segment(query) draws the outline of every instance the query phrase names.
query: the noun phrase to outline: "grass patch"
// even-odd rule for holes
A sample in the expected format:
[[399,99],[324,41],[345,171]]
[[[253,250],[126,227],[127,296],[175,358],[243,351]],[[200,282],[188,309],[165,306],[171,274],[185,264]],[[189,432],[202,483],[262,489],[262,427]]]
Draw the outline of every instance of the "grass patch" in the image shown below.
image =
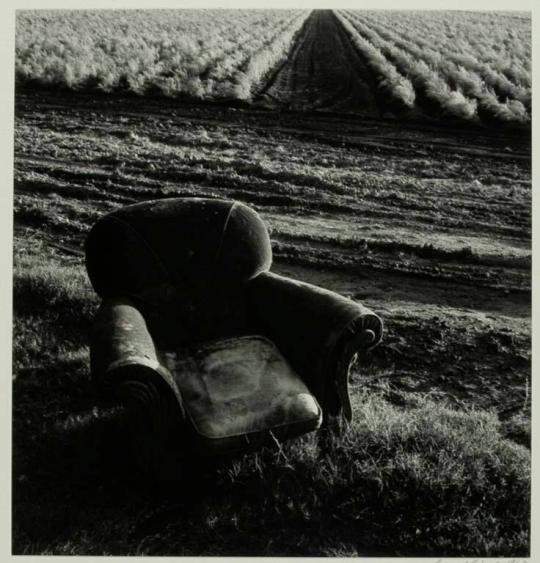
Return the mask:
[[46,252],[45,247],[35,241],[30,252],[17,247],[18,256],[14,262],[13,295],[14,306],[13,357],[15,374],[35,362],[43,364],[45,359],[57,359],[71,350],[74,346],[82,346],[87,343],[93,315],[98,306],[98,300],[80,263],[63,263],[52,259]]
[[159,490],[149,488],[134,471],[128,451],[123,447],[122,434],[112,426],[106,412],[95,410],[56,425],[36,451],[41,474],[34,485],[40,492],[39,498],[29,494],[35,474],[16,487],[22,496],[15,513],[17,552],[62,554],[215,555],[365,555],[526,556],[528,548],[528,450],[501,437],[496,417],[487,413],[459,413],[429,402],[408,411],[389,405],[381,397],[362,395],[356,397],[356,421],[346,436],[339,438],[324,432],[284,445],[280,451],[267,450],[220,464],[198,461],[178,470],[178,480]]

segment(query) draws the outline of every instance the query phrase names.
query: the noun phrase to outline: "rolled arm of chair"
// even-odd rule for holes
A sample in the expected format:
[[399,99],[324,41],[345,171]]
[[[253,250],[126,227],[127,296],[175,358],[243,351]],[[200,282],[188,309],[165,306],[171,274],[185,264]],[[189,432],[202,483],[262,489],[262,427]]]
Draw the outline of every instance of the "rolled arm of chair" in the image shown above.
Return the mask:
[[128,299],[107,299],[102,304],[96,316],[92,330],[90,350],[92,375],[98,384],[107,386],[115,383],[125,378],[126,368],[134,368],[141,367],[158,373],[172,384],[174,382],[169,371],[160,360],[153,339],[148,330],[144,317],[134,304]]
[[267,337],[274,341],[284,355],[303,379],[320,404],[325,414],[335,416],[341,413],[349,421],[353,418],[348,387],[349,368],[355,359],[381,342],[383,328],[381,319],[369,309],[353,301],[328,290],[269,272],[265,272],[250,282],[248,289],[248,297],[255,324]]
[[94,321],[92,332],[90,349],[92,374],[99,383],[105,383],[104,379],[111,380],[114,371],[124,366],[135,365],[143,365],[153,369],[159,369],[157,354],[153,340],[148,331],[145,320],[142,315],[129,299],[107,299],[102,303]]
[[95,320],[91,337],[90,352],[92,376],[103,392],[118,398],[127,406],[130,417],[132,443],[139,461],[149,471],[149,463],[153,466],[159,465],[162,454],[167,448],[163,444],[174,435],[175,431],[185,418],[181,396],[170,371],[160,359],[160,355],[148,330],[143,316],[129,299],[107,299],[102,303]]

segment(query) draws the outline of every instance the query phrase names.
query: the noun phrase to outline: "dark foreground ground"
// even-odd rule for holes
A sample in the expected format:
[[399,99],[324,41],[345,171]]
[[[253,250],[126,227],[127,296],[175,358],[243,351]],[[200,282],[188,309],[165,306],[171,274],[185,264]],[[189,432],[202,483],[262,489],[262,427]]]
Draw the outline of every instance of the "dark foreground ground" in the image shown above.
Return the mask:
[[[230,555],[525,555],[528,549],[528,485],[530,426],[530,363],[531,207],[530,138],[526,133],[434,127],[324,113],[310,114],[182,105],[164,101],[19,92],[16,106],[13,427],[13,507],[14,553]],[[356,424],[347,443],[327,445],[321,437],[309,437],[282,453],[268,452],[217,468],[197,468],[183,483],[158,494],[140,483],[127,451],[117,444],[122,410],[101,403],[89,382],[87,332],[97,301],[86,279],[81,249],[86,233],[99,216],[119,206],[147,199],[190,195],[235,198],[252,205],[270,226],[276,271],[324,286],[367,304],[385,319],[385,342],[372,354],[369,365],[353,374]]]

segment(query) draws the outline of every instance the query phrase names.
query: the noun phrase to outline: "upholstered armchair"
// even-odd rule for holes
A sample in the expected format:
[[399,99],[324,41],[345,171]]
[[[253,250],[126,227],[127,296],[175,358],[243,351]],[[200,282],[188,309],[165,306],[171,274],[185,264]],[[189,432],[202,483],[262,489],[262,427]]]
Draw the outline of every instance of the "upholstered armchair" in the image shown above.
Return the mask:
[[103,391],[120,397],[135,421],[132,431],[142,455],[173,447],[187,453],[216,454],[235,452],[276,440],[280,441],[318,429],[325,420],[341,415],[349,421],[352,415],[348,389],[348,374],[351,361],[382,340],[382,323],[378,316],[365,307],[336,293],[270,272],[272,253],[267,229],[257,213],[242,203],[216,199],[174,198],[131,205],[104,216],[93,227],[86,241],[86,265],[92,285],[103,300],[94,324],[91,346],[91,368],[93,377]]

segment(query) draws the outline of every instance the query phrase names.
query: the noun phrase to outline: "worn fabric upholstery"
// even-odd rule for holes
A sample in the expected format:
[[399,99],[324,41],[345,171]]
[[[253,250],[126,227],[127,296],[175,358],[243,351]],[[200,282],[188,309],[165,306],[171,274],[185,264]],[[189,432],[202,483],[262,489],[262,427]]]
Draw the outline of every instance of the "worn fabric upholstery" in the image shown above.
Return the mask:
[[130,300],[126,298],[110,298],[103,302],[96,316],[93,327],[90,355],[92,373],[99,378],[99,382],[102,387],[114,386],[119,380],[119,373],[131,373],[124,368],[136,367],[140,368],[144,367],[143,373],[154,371],[170,388],[180,403],[181,397],[171,373],[167,370],[162,361],[160,352],[156,347],[143,316]]
[[322,411],[303,381],[294,371],[272,342],[262,336],[244,336],[244,337],[214,341],[169,354],[166,362],[182,395],[185,411],[196,430],[204,439],[205,447],[213,451],[219,451],[224,447],[237,449],[257,439],[266,431],[285,432],[290,436],[316,429],[322,422]]

